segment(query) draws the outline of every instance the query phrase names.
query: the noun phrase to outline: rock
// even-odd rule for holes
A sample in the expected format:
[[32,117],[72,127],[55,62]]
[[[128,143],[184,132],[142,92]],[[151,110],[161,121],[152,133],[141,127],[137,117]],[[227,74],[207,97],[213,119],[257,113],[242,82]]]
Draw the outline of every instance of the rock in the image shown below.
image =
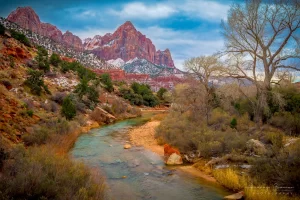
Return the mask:
[[130,149],[131,147],[131,145],[129,144],[125,144],[124,147],[124,149]]
[[244,192],[242,191],[231,195],[225,196],[224,199],[231,200],[240,200],[244,198]]
[[158,65],[162,65],[170,67],[175,67],[170,52],[167,48],[165,51],[156,51],[156,47],[152,43],[152,41],[140,32],[136,30],[133,24],[129,20],[122,25],[112,34],[108,33],[103,36],[96,35],[93,39],[89,38],[84,41],[84,46],[85,50],[89,50],[98,56],[106,60],[111,60],[110,63],[116,63],[112,60],[126,61],[125,62],[132,60],[136,58],[143,58],[149,61]]
[[230,165],[226,164],[228,165],[217,165],[216,164],[215,169],[225,169],[230,167]]
[[122,176],[123,179],[126,179],[128,177],[126,176]]
[[117,119],[115,117],[106,111],[99,107],[96,107],[93,112],[92,112],[90,116],[91,116],[91,118],[99,123],[99,124],[104,123],[108,124],[113,122]]
[[289,138],[284,146],[285,147],[287,147],[293,144],[297,141],[298,141],[299,138],[290,138],[290,140]]
[[165,144],[164,147],[164,156],[168,157],[172,154],[175,153],[179,155],[180,155],[180,154],[179,150],[173,147],[168,144]]
[[150,174],[148,173],[144,173],[145,176],[148,176]]
[[261,155],[266,153],[266,149],[264,144],[258,140],[252,139],[251,139],[247,142],[246,147],[247,145],[247,150],[251,152],[254,152],[256,154]]
[[23,28],[44,36],[48,37],[57,42],[65,44],[66,46],[70,46],[80,51],[84,50],[83,49],[83,45],[81,39],[77,36],[74,35],[68,31],[64,34],[55,26],[51,24],[47,23],[43,23],[41,22],[39,17],[31,7],[18,7],[15,11],[11,12],[7,18],[8,20],[17,24]]
[[166,162],[167,165],[179,165],[183,163],[181,156],[175,153],[174,153],[170,155]]
[[253,166],[251,165],[243,164],[239,166],[241,167],[239,168],[245,169],[249,169]]

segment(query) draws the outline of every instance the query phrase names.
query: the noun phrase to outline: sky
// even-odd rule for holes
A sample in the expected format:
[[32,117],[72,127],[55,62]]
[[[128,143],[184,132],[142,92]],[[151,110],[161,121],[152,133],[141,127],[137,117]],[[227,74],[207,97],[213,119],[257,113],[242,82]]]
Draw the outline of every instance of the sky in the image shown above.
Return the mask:
[[41,21],[50,23],[56,26],[63,32],[68,30],[83,39],[97,35],[103,35],[107,33],[112,33],[121,25],[126,21],[131,21],[138,30],[151,39],[156,48],[163,50],[169,47],[176,67],[183,69],[183,62],[190,57],[212,54],[224,48],[224,41],[221,33],[222,29],[221,24],[221,20],[226,20],[228,11],[233,3],[238,3],[240,0],[146,0],[142,1],[136,0],[93,0],[89,1],[75,0],[62,0],[58,1],[54,0],[0,0],[0,16],[7,17],[10,12],[21,6],[29,6],[33,8],[39,16]]

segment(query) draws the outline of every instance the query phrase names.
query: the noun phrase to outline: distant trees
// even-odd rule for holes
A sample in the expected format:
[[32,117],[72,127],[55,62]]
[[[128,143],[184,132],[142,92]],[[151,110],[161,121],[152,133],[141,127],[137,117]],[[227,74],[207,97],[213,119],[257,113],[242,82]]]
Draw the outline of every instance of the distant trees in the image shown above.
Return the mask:
[[165,92],[166,94],[167,90],[167,89],[162,87],[162,88],[159,89],[157,93],[157,97],[161,100],[163,100],[163,96]]
[[26,85],[30,88],[32,93],[36,95],[40,96],[43,89],[49,94],[50,94],[50,91],[49,91],[47,86],[44,84],[43,77],[43,72],[42,72],[35,70],[29,69],[28,73],[28,77],[25,82]]
[[106,89],[108,92],[112,92],[114,90],[113,87],[112,81],[110,75],[107,73],[105,73],[100,76],[101,81],[104,85]]
[[48,53],[46,49],[40,46],[38,48],[38,52],[36,58],[35,58],[38,64],[39,69],[44,70],[46,72],[50,70],[50,67],[48,57]]
[[199,57],[190,58],[184,62],[184,66],[186,70],[196,77],[197,80],[200,84],[204,90],[202,91],[204,95],[204,111],[206,118],[206,122],[208,123],[209,118],[209,114],[211,110],[212,106],[212,103],[214,99],[214,90],[213,83],[211,79],[220,75],[220,73],[222,70],[222,66],[217,57],[215,56],[201,56]]
[[138,105],[142,105],[149,106],[153,107],[159,104],[159,100],[157,98],[153,93],[150,88],[150,86],[145,84],[140,84],[135,82],[133,83],[132,83],[130,88],[121,88],[120,92],[123,97],[131,102],[131,104]]
[[70,96],[68,96],[63,100],[61,112],[64,117],[68,120],[69,120],[73,119],[76,115],[76,108]]
[[53,66],[58,67],[59,63],[60,65],[61,60],[58,54],[53,53],[50,58],[50,62]]
[[[256,85],[257,91],[257,98],[253,105],[255,108],[255,119],[258,123],[262,121],[262,116],[268,100],[271,88],[271,83],[279,83],[284,76],[279,76],[291,70],[300,70],[296,63],[300,57],[299,45],[300,17],[300,5],[298,0],[274,0],[267,3],[255,0],[250,0],[243,4],[237,4],[232,6],[229,13],[227,22],[223,22],[224,34],[226,41],[226,49],[225,53],[229,59],[228,63],[227,74],[231,77],[239,79],[245,79]],[[279,75],[276,81],[274,79],[275,75]]]
[[10,30],[11,34],[12,37],[19,41],[27,46],[29,46],[30,48],[31,45],[29,40],[25,35],[14,30]]

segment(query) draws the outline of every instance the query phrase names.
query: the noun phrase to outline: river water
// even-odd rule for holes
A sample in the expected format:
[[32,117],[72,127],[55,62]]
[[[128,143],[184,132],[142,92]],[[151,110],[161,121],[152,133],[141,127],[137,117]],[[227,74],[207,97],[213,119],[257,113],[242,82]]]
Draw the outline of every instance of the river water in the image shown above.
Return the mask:
[[225,190],[203,180],[176,169],[176,167],[166,167],[162,158],[156,154],[142,147],[133,147],[127,150],[123,149],[123,146],[129,138],[127,133],[130,128],[143,123],[150,117],[146,116],[144,117],[121,121],[111,125],[104,126],[100,128],[91,130],[89,133],[81,135],[77,140],[73,148],[70,152],[71,156],[76,160],[82,161],[86,165],[92,168],[99,168],[105,176],[108,187],[108,199],[125,200],[145,199],[158,200],[191,200],[195,199],[202,200],[214,200],[221,199],[228,194]]

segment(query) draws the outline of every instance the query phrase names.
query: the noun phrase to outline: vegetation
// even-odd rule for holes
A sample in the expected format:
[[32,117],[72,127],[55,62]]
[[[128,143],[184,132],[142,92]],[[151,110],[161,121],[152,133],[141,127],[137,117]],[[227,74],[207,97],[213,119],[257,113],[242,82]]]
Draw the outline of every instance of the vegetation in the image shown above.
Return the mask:
[[55,155],[53,151],[49,148],[41,148],[33,147],[26,150],[22,145],[17,145],[11,152],[9,155],[10,162],[5,162],[0,180],[1,181],[0,188],[1,193],[0,194],[2,199],[102,199],[103,191],[103,186],[99,185],[96,185],[92,178],[92,176],[83,165],[74,163],[66,158]]
[[162,101],[166,100],[164,99],[164,95],[167,91],[167,89],[166,89],[162,87],[162,88],[159,89],[157,93],[157,97]]
[[70,96],[67,96],[63,101],[62,105],[62,109],[61,112],[64,117],[66,117],[67,120],[72,120],[76,115],[76,108]]
[[0,35],[4,35],[5,34],[5,30],[6,30],[4,26],[1,24],[0,25]]
[[58,67],[58,66],[61,62],[60,56],[57,54],[53,53],[50,57],[50,62],[53,66]]
[[38,53],[35,59],[36,59],[36,60],[38,64],[39,69],[44,70],[46,72],[50,70],[50,67],[48,59],[48,54],[47,50],[42,47],[39,46],[38,49]]
[[114,90],[113,87],[112,81],[110,75],[106,73],[105,73],[101,75],[100,78],[101,82],[103,83],[105,88],[108,92],[112,92]]
[[25,82],[25,83],[30,89],[33,95],[34,94],[40,96],[43,89],[46,93],[50,94],[50,91],[49,91],[47,86],[44,84],[43,77],[43,73],[39,71],[35,70],[29,69],[27,73],[28,73],[28,76]]
[[145,84],[140,84],[135,82],[133,83],[132,83],[130,88],[124,88],[126,87],[121,88],[120,92],[123,97],[123,98],[127,99],[134,105],[143,105],[153,107],[159,104],[159,101],[157,97],[155,96],[154,95],[150,88],[150,86]]
[[19,41],[27,46],[29,46],[30,48],[31,45],[29,40],[25,35],[14,30],[10,30],[11,34],[12,37]]

